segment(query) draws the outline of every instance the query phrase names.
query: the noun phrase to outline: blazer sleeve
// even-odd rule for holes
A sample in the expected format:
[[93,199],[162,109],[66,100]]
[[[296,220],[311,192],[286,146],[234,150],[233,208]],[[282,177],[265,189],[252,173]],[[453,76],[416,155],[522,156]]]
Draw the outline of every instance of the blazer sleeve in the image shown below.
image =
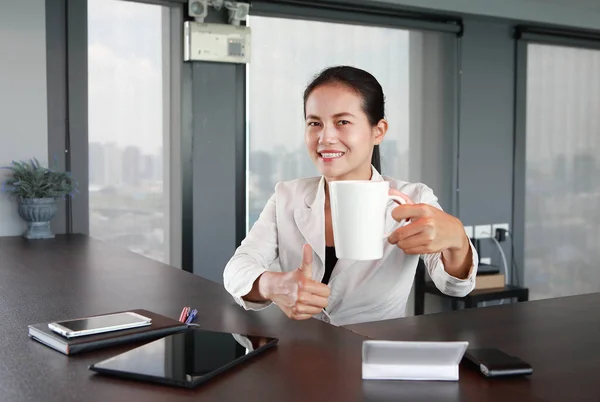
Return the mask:
[[[428,254],[420,256],[424,262],[430,277],[438,289],[442,292],[450,296],[461,297],[465,296],[473,290],[475,286],[476,275],[479,261],[477,251],[469,239],[472,255],[472,264],[467,278],[463,279],[456,278],[445,271],[441,253]],[[438,199],[430,188],[424,185],[420,199],[420,203],[425,203],[433,206],[437,208],[442,209],[438,202]]]
[[263,302],[259,303],[246,301],[241,298],[249,293],[256,279],[269,268],[278,256],[278,235],[276,209],[276,201],[277,185],[274,193],[267,202],[258,219],[225,267],[223,275],[225,289],[232,295],[236,302],[247,310],[259,310],[269,306],[271,302]]

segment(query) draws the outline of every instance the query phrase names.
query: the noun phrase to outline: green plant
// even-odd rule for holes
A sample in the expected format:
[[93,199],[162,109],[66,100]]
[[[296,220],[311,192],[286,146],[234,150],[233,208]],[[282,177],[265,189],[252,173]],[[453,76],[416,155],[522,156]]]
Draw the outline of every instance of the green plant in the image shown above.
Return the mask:
[[7,166],[2,168],[12,171],[12,176],[2,183],[2,191],[10,193],[23,199],[34,198],[65,198],[69,196],[73,197],[77,189],[78,184],[73,178],[70,172],[63,172],[51,169],[41,166],[37,159],[33,159],[28,162],[24,161],[13,161],[11,166]]

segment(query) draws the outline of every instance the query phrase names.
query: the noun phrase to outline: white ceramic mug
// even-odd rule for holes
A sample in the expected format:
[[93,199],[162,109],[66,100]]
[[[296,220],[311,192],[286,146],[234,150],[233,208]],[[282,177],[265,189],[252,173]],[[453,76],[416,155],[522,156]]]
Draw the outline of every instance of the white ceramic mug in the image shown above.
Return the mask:
[[[340,259],[363,260],[376,260],[382,258],[384,242],[389,235],[385,233],[386,209],[389,201],[393,200],[406,205],[406,200],[400,197],[389,195],[389,181],[349,181],[337,181],[329,183],[330,203],[336,255]],[[404,225],[406,221],[402,221],[399,226]]]

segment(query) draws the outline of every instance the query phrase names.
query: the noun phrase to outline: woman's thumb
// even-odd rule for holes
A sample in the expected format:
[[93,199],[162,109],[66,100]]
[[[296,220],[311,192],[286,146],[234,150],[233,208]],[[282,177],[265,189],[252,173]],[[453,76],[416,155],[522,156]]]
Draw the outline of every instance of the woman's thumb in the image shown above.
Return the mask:
[[305,277],[312,278],[312,269],[313,253],[312,249],[309,244],[304,244],[303,248],[303,252],[302,263],[300,269],[303,273]]

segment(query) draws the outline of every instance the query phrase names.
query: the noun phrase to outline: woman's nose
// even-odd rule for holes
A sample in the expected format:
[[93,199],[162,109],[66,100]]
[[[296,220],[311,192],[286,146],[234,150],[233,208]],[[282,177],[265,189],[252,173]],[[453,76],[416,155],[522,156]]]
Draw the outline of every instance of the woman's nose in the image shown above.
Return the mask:
[[320,134],[319,139],[319,144],[332,144],[337,142],[337,136],[333,127],[325,126],[324,127]]

